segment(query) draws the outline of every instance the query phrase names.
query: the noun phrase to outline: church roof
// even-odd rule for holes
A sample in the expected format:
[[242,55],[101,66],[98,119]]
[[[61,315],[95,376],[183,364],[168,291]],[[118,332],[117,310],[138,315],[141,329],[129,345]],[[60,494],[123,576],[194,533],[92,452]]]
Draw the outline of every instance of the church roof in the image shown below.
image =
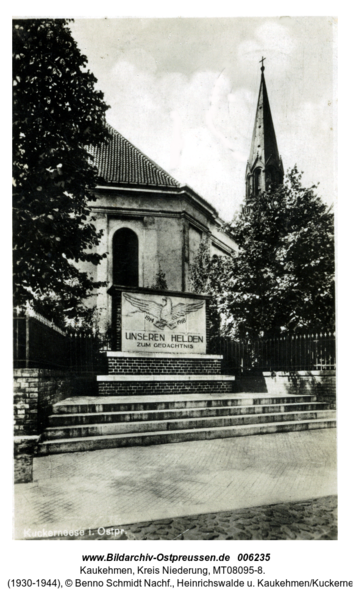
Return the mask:
[[180,187],[180,183],[171,176],[163,169],[155,163],[144,154],[112,127],[107,124],[107,128],[112,137],[108,144],[102,144],[98,146],[89,146],[88,150],[93,157],[93,164],[98,168],[98,175],[105,183],[116,184],[138,185],[158,187]]
[[251,170],[259,158],[265,167],[270,162],[281,166],[281,160],[279,155],[274,127],[271,112],[267,91],[264,75],[264,66],[261,69],[261,80],[257,106],[254,126],[250,153],[247,167]]

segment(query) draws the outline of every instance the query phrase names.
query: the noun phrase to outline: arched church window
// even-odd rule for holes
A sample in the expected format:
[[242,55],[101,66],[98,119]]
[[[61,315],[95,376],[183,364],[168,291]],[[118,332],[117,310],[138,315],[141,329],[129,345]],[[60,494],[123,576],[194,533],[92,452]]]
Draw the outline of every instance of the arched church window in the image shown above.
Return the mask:
[[118,285],[137,287],[139,282],[138,279],[138,236],[130,229],[125,227],[116,231],[113,237],[113,284]]

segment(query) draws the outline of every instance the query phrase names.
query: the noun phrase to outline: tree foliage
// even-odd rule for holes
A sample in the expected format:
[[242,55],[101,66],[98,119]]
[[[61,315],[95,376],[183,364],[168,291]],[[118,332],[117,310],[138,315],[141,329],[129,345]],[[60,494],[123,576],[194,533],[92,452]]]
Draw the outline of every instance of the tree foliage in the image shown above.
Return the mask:
[[[275,335],[285,332],[313,331],[325,328],[335,329],[334,273],[334,226],[333,215],[316,193],[316,186],[303,188],[300,174],[295,166],[287,175],[284,184],[273,190],[259,195],[235,219],[226,229],[233,237],[239,248],[237,256],[229,260],[219,259],[215,262],[202,256],[207,266],[197,288],[207,290],[217,297],[217,310],[220,315],[223,332],[235,338],[256,338],[262,334]],[[201,254],[205,255],[205,248],[200,248]]]
[[71,34],[67,20],[28,19],[13,21],[13,62],[14,108],[13,112],[14,244],[14,305],[33,304],[39,312],[42,304],[50,312],[50,304],[72,317],[81,305],[81,300],[89,296],[100,283],[94,283],[91,277],[77,268],[82,261],[97,265],[102,257],[95,250],[102,233],[96,230],[87,202],[95,200],[92,190],[96,183],[96,172],[92,165],[86,147],[90,144],[96,145],[109,139],[105,126],[105,113],[108,107],[103,100],[103,94],[95,89],[96,78],[86,69],[87,59],[81,53]]
[[224,320],[223,307],[226,280],[233,267],[233,259],[231,258],[216,256],[211,256],[210,251],[211,242],[208,236],[204,236],[200,244],[194,260],[190,265],[190,270],[189,275],[192,291],[198,294],[205,294],[210,296],[209,305],[210,340],[211,342],[218,338],[221,331],[223,329],[222,324]]

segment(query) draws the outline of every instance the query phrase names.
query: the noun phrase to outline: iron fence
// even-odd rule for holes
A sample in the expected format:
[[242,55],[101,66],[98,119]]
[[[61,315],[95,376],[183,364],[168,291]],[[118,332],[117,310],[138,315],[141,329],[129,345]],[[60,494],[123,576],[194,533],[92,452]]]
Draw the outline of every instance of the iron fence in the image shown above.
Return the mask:
[[52,323],[37,313],[14,316],[13,325],[13,356],[14,368],[36,368],[57,369],[77,371],[87,371],[104,372],[105,366],[105,357],[101,351],[101,342],[98,335],[67,332],[57,327]]
[[[250,340],[237,341],[223,337],[212,340],[211,353],[223,354],[223,372],[227,374],[253,373],[267,371],[286,371],[333,370],[336,366],[336,357],[335,334],[331,332],[318,333],[268,338],[264,337],[256,341]],[[14,368],[43,368],[68,369],[78,371],[92,371],[105,373],[106,359],[103,350],[108,348],[98,335],[86,335],[64,331],[36,313],[14,316],[13,327]]]
[[213,341],[213,351],[223,355],[223,372],[230,374],[239,374],[248,372],[281,371],[291,372],[295,371],[332,370],[336,368],[336,357],[335,334],[331,332],[287,336],[280,336],[276,338],[263,338],[256,340],[235,341],[228,338],[219,338]]

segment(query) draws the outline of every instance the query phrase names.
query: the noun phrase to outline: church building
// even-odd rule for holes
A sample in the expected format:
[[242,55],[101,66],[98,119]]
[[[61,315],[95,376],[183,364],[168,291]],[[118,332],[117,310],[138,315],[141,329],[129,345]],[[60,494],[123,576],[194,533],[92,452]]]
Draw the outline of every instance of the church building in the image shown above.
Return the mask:
[[189,276],[190,266],[195,258],[202,239],[209,239],[211,255],[231,256],[238,249],[230,236],[221,231],[223,223],[214,207],[189,187],[181,184],[145,155],[114,129],[108,125],[112,138],[108,144],[89,148],[98,171],[99,185],[95,188],[96,202],[90,207],[96,219],[96,228],[104,232],[98,251],[108,255],[97,267],[90,265],[86,267],[95,280],[107,282],[107,288],[101,288],[96,299],[99,316],[100,328],[104,331],[111,323],[111,298],[107,291],[112,285],[146,289],[155,286],[159,271],[163,272],[168,290],[184,292],[192,291]]
[[[138,149],[108,124],[111,139],[108,144],[89,148],[93,163],[98,171],[99,183],[95,190],[97,201],[90,206],[96,219],[96,228],[104,232],[97,252],[108,254],[98,266],[82,265],[92,275],[94,280],[106,282],[108,287],[100,289],[96,297],[91,299],[91,305],[98,308],[100,330],[105,331],[112,323],[112,298],[107,291],[113,286],[150,289],[156,285],[159,271],[164,274],[168,290],[185,293],[192,292],[190,280],[190,266],[194,260],[202,239],[209,239],[211,255],[226,256],[236,255],[237,247],[233,239],[222,230],[223,223],[214,207],[190,187],[180,183]],[[249,159],[246,168],[246,182],[245,205],[249,204],[261,192],[283,182],[283,165],[279,155],[262,65],[260,87]]]

